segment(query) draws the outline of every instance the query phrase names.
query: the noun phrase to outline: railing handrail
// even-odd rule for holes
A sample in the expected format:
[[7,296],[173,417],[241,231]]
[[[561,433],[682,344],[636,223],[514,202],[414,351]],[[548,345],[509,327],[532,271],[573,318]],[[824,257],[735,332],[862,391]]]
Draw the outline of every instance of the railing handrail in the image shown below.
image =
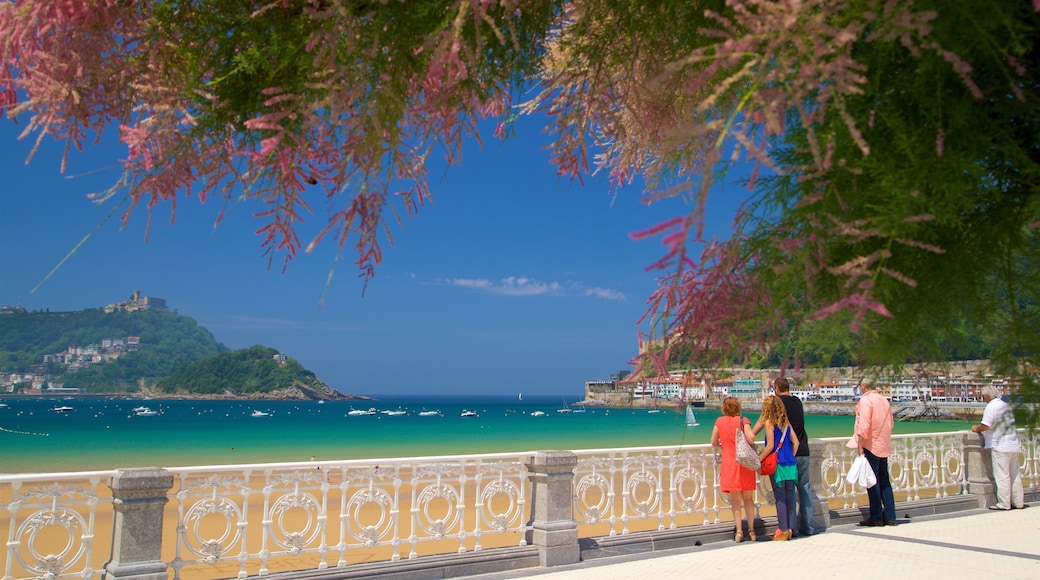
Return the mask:
[[9,484],[21,482],[51,481],[62,480],[104,478],[110,478],[116,476],[119,470],[99,470],[95,471],[59,472],[37,473],[5,474],[0,474],[0,484]]
[[[718,462],[709,443],[651,446],[257,463],[0,475],[0,482],[14,498],[6,507],[10,514],[5,579],[16,569],[68,579],[95,570],[89,556],[94,538],[107,536],[107,530],[94,527],[118,519],[132,522],[112,530],[148,530],[154,537],[146,542],[154,553],[143,565],[138,553],[114,553],[111,567],[121,575],[146,564],[158,575],[208,563],[239,567],[238,576],[269,573],[268,562],[288,555],[311,559],[319,569],[352,565],[359,548],[382,550],[393,560],[416,557],[442,540],[452,540],[458,553],[502,546],[537,546],[543,566],[578,561],[578,533],[600,536],[721,523],[729,514],[728,498],[721,493]],[[981,437],[965,430],[893,435],[893,454],[889,463],[894,487],[909,500],[975,495],[984,503],[991,495]],[[843,509],[863,506],[863,490],[846,484],[844,476],[857,451],[845,447],[848,436],[812,438],[811,470],[816,501]],[[44,523],[60,520],[79,541],[75,550],[55,555],[34,544]],[[1040,437],[1018,430],[1023,440],[1024,476],[1035,489],[1040,471]],[[771,511],[772,495],[768,480],[759,480],[754,507]],[[164,545],[162,529],[145,522],[163,522],[163,511],[175,518],[176,536]],[[101,507],[114,513],[112,520],[96,517]],[[224,518],[226,526],[202,524]],[[282,517],[292,509],[291,522]]]
[[501,452],[481,454],[446,455],[416,456],[356,459],[302,461],[267,463],[204,465],[177,467],[165,467],[168,471],[178,473],[188,473],[277,469],[294,469],[304,467],[338,468],[356,466],[366,466],[374,464],[389,465],[395,465],[421,462],[428,463],[443,463],[459,461],[464,462],[480,460],[511,459],[515,460],[519,457],[535,457],[536,451],[522,451],[520,452]]
[[[210,471],[234,471],[312,467],[333,468],[366,465],[376,463],[390,465],[402,463],[468,461],[479,459],[514,459],[521,456],[534,457],[537,451],[526,451],[451,455],[437,455],[375,458],[258,463],[203,465],[165,467],[168,471],[180,473],[196,473]],[[97,477],[113,477],[118,473],[119,469],[89,471],[0,474],[0,484],[18,482],[49,480],[86,479]],[[625,452],[645,452],[671,450],[694,449],[710,447],[708,443],[656,446],[599,448],[569,450],[580,455]],[[964,434],[965,430],[947,432],[903,434],[893,434],[893,439],[924,436],[946,436]],[[832,442],[847,440],[847,437],[830,437],[820,438],[810,437],[810,440]]]

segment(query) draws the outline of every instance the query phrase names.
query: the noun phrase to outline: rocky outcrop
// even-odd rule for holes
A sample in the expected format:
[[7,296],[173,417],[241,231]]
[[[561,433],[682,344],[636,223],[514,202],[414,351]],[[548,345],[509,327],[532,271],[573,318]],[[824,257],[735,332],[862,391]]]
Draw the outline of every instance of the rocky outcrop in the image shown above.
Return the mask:
[[208,400],[297,400],[301,401],[312,400],[372,400],[367,396],[352,394],[346,394],[335,391],[319,380],[315,379],[311,385],[298,381],[289,387],[261,393],[243,393],[227,387],[219,394],[204,394],[181,392],[170,393],[148,386],[141,386],[140,396],[158,399],[169,398]]

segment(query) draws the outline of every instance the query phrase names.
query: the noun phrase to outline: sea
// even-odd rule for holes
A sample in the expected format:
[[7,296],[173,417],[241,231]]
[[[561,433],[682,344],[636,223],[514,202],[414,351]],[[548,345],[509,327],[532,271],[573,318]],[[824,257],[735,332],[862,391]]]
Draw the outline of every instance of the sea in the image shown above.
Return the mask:
[[[718,411],[710,408],[695,409],[697,426],[688,426],[685,411],[676,408],[648,409],[567,406],[559,397],[386,397],[370,400],[334,401],[272,401],[156,400],[75,397],[66,399],[0,397],[0,474],[87,471],[149,466],[172,467],[323,460],[364,459],[511,452],[708,444]],[[852,416],[808,415],[805,420],[809,437],[844,437],[852,433]],[[903,434],[967,430],[972,424],[964,421],[898,422],[894,433]],[[140,415],[133,409],[146,406],[156,414]],[[460,417],[464,411],[476,412],[476,416]],[[374,414],[355,414],[372,409]]]

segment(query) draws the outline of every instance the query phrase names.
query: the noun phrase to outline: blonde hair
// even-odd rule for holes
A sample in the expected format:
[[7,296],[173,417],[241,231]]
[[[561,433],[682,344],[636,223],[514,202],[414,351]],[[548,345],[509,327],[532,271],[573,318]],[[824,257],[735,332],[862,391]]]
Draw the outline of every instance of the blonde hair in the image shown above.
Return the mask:
[[725,416],[736,416],[740,414],[741,410],[741,405],[738,399],[734,397],[727,397],[723,400],[722,407],[722,411]]
[[770,395],[763,402],[761,418],[766,421],[770,422],[777,427],[782,428],[786,426],[789,421],[787,416],[786,409],[779,397],[775,395]]

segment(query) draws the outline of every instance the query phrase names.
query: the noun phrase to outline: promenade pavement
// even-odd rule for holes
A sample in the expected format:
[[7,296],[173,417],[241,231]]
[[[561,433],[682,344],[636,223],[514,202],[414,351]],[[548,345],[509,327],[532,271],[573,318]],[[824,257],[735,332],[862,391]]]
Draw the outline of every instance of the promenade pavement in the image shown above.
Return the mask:
[[1040,579],[1040,506],[1008,511],[977,510],[903,520],[896,526],[880,527],[836,526],[819,535],[776,543],[760,536],[757,542],[713,543],[689,549],[596,559],[577,564],[545,569],[529,569],[470,577],[485,580],[536,577],[540,580],[594,580],[627,579],[659,580],[699,578],[767,578],[771,580],[911,578],[925,580],[953,580],[961,578]]

